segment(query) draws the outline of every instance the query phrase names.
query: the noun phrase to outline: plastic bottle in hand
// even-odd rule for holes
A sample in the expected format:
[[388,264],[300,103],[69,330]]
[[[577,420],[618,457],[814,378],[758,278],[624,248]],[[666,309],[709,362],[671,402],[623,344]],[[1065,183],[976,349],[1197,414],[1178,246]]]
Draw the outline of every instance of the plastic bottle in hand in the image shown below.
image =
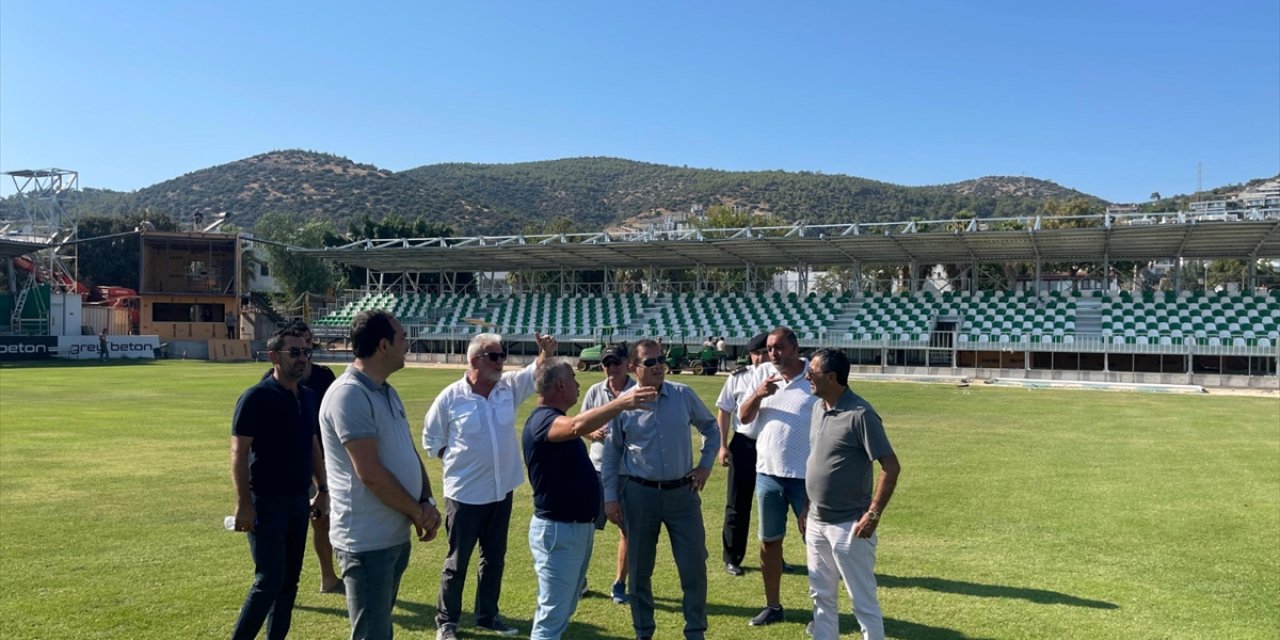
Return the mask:
[[224,518],[224,528],[228,531],[236,531],[236,519],[234,515],[229,515]]

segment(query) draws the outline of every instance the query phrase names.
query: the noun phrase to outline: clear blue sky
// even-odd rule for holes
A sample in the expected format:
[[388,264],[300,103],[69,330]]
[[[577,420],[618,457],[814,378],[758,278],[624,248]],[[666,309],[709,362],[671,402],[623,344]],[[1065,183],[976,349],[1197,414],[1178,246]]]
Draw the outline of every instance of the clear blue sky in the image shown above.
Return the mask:
[[[939,184],[987,175],[1023,175],[1047,179],[1114,201],[1145,200],[1153,190],[1168,195],[1195,191],[1198,162],[1207,188],[1280,173],[1280,4],[1276,0],[844,2],[554,2],[48,2],[0,0],[0,170],[57,167],[80,171],[81,186],[133,191],[181,174],[276,149],[297,148],[328,152],[395,171],[440,162],[516,162],[582,156],[612,156],[667,164],[731,170],[784,169],[846,174],[908,185]],[[0,194],[15,190],[6,175]]]

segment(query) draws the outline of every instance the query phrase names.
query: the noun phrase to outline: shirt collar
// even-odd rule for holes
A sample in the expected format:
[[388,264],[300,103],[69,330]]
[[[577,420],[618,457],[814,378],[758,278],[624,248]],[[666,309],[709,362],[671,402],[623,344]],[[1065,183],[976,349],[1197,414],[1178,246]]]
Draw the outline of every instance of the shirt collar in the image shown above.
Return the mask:
[[383,392],[387,385],[384,383],[381,385],[376,384],[373,380],[353,365],[349,365],[347,371],[354,378],[370,391],[379,392]]

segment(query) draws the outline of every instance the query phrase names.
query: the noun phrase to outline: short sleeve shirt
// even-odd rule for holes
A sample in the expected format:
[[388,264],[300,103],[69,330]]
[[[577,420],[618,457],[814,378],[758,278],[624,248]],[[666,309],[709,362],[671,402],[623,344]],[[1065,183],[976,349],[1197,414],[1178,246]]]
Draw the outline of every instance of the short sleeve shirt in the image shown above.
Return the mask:
[[243,393],[236,405],[232,428],[233,435],[252,438],[249,453],[250,490],[254,495],[287,496],[306,495],[310,487],[312,474],[312,444],[316,431],[317,410],[315,396],[311,391],[300,385],[298,395],[283,386],[273,377],[267,377]]
[[524,457],[533,494],[535,515],[540,518],[560,522],[582,523],[595,522],[601,501],[601,486],[582,439],[575,438],[562,442],[552,442],[547,439],[555,419],[566,414],[554,408],[541,406],[535,409],[527,420],[522,436]]
[[[813,395],[811,386],[802,371],[789,381],[780,380],[775,393],[761,401],[759,410],[752,426],[758,431],[756,472],[778,477],[801,479],[805,477],[806,462],[809,456],[810,444],[809,434],[812,411],[817,398]],[[757,369],[752,381],[753,389],[777,371],[771,366],[767,368],[762,366]]]
[[836,524],[856,520],[870,506],[873,488],[873,461],[894,454],[880,418],[867,401],[846,389],[834,407],[828,410],[820,400],[812,409],[811,452],[806,469],[805,482],[812,514],[821,522]]
[[378,385],[352,365],[334,382],[321,405],[320,419],[331,505],[330,538],[335,547],[353,553],[379,550],[402,544],[410,540],[410,521],[405,515],[383,503],[357,476],[345,444],[356,439],[373,438],[376,443],[379,460],[411,496],[420,496],[423,490],[421,461],[416,451],[403,404],[394,388],[385,383]]

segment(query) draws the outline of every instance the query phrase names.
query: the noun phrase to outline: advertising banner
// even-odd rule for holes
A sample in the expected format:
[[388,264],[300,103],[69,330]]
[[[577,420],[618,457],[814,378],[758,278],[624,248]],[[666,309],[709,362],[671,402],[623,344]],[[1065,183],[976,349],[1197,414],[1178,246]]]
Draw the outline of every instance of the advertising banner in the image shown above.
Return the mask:
[[2,336],[0,340],[0,360],[22,360],[48,358],[56,354],[58,346],[58,338],[54,336]]
[[[112,335],[108,338],[108,359],[126,358],[131,359],[154,359],[156,350],[160,345],[158,336],[142,336]],[[98,336],[65,336],[58,338],[58,357],[72,359],[96,359],[100,357]]]

